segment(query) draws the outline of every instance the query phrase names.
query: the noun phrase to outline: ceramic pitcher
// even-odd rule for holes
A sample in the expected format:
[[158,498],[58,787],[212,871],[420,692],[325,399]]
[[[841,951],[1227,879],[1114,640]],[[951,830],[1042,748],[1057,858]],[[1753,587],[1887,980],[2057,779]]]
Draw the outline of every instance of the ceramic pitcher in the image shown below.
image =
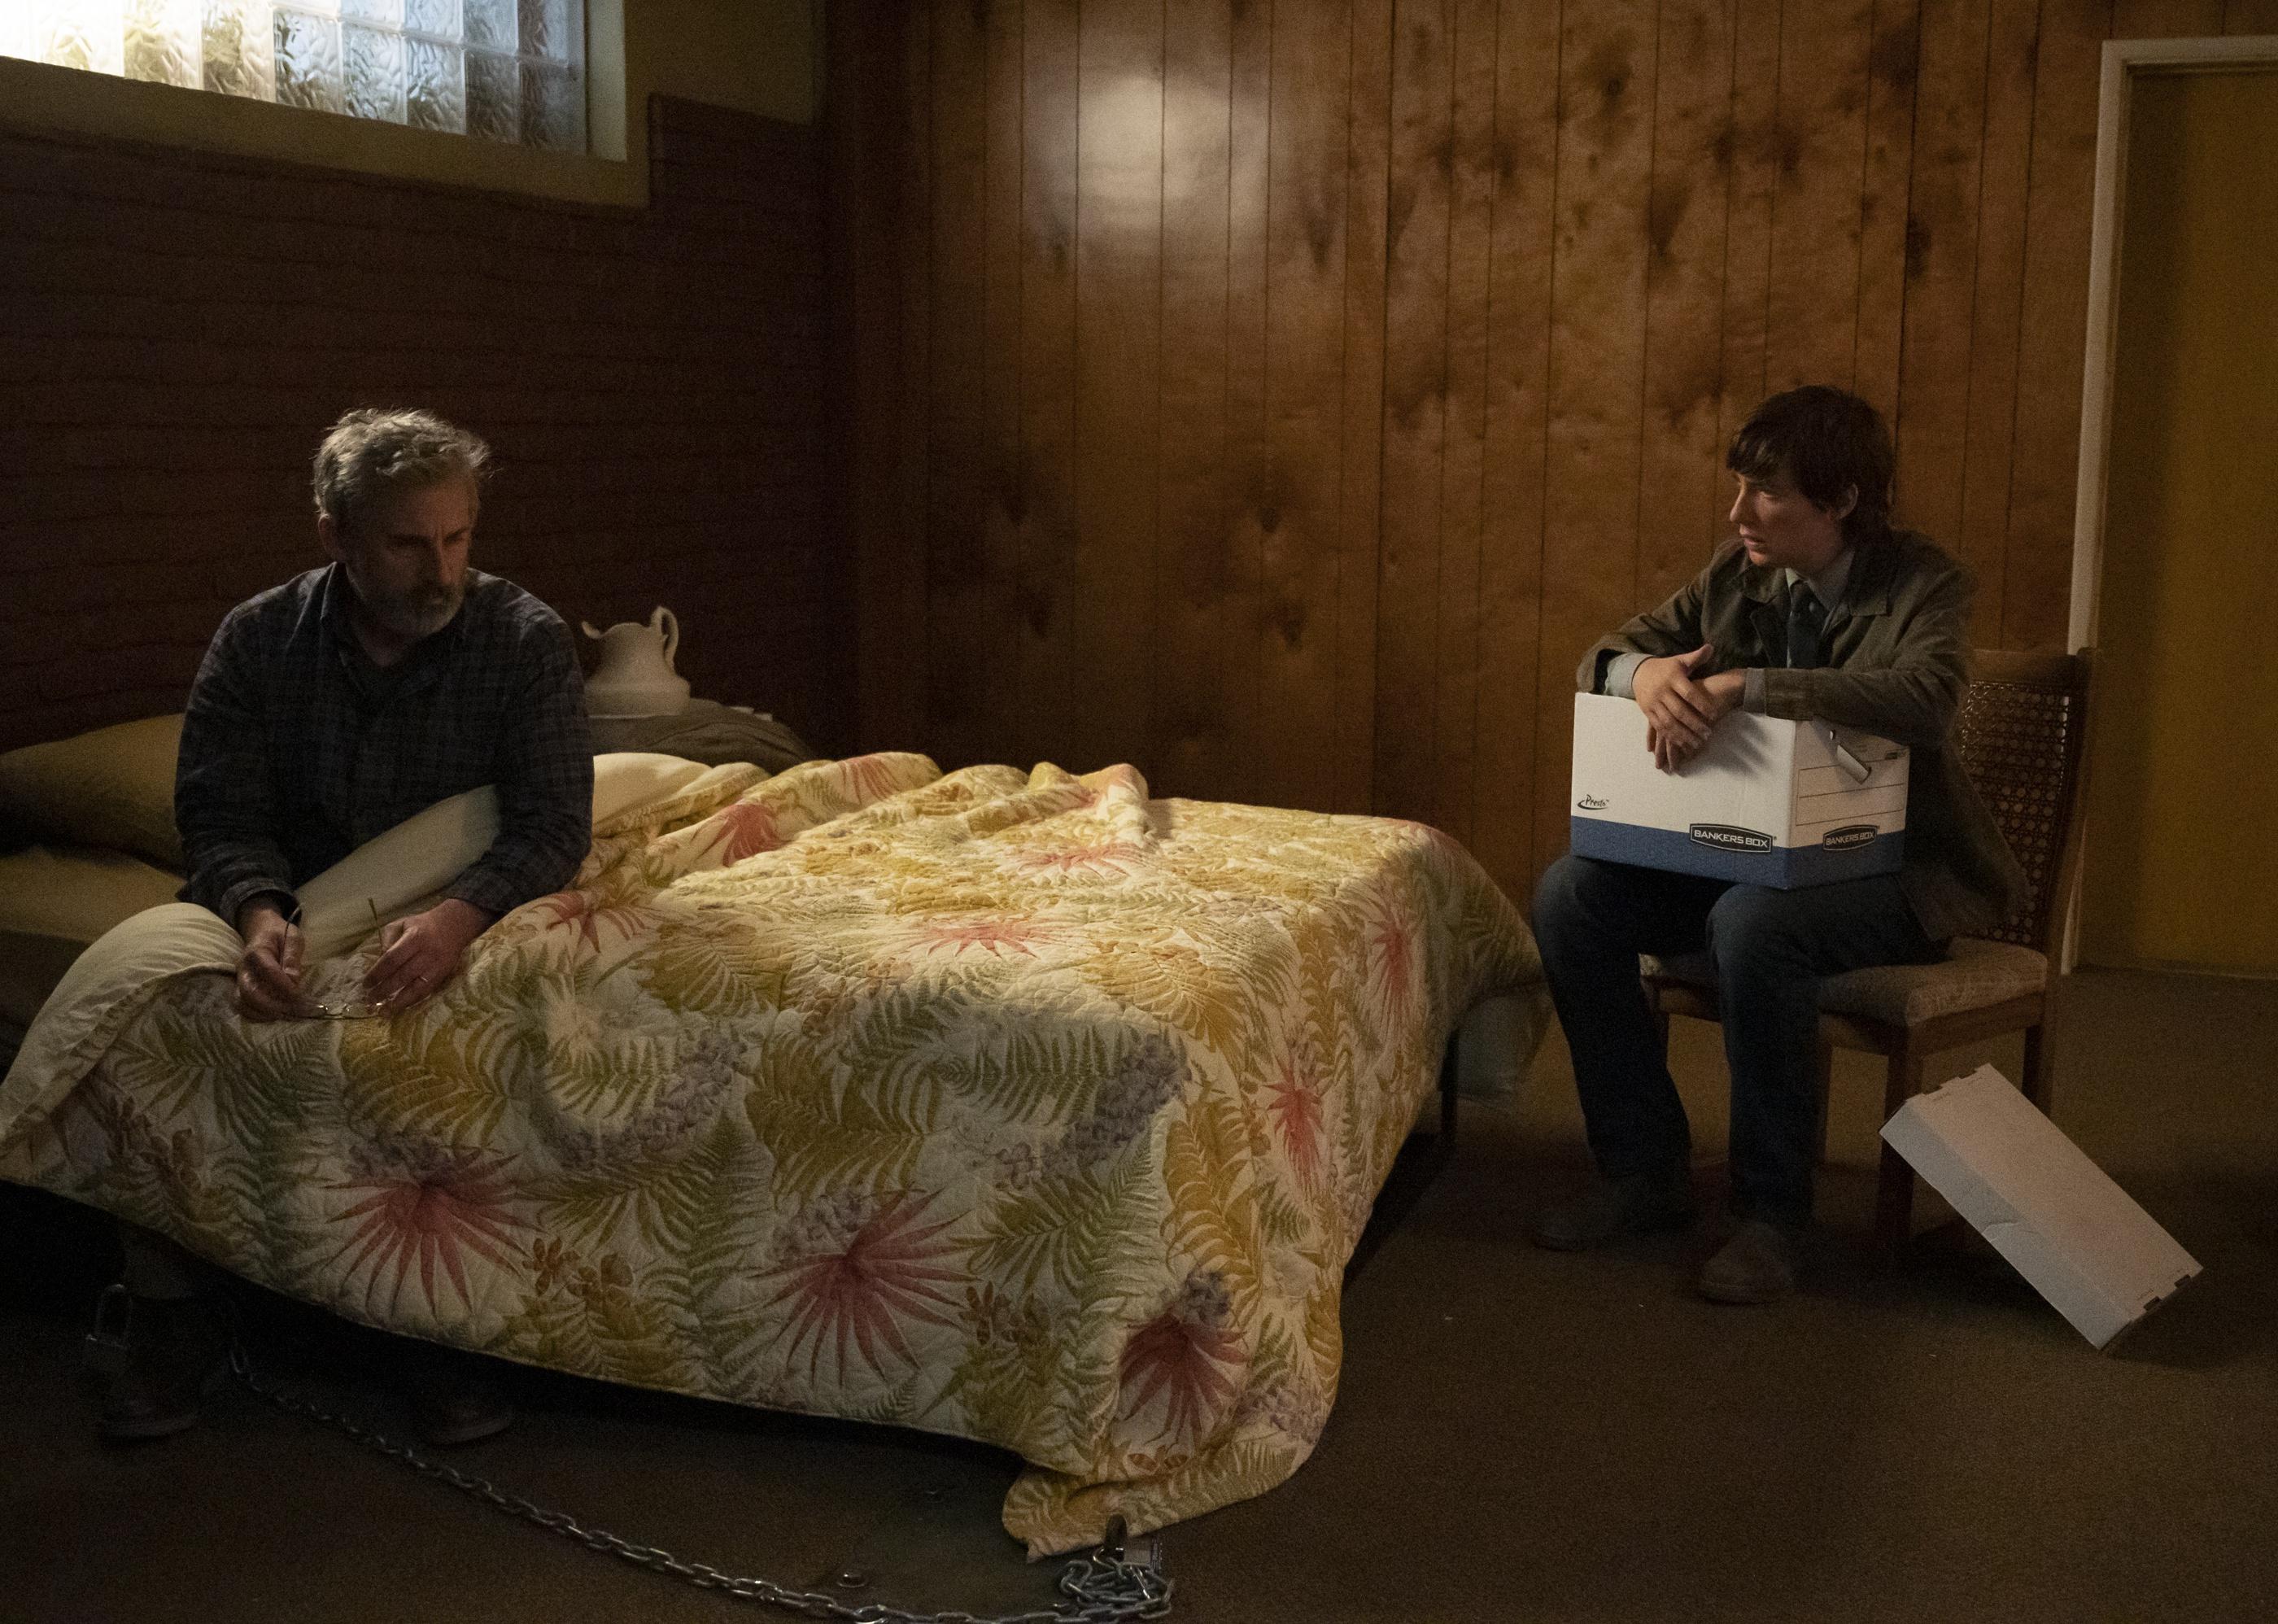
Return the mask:
[[588,715],[603,720],[672,715],[687,708],[691,685],[675,671],[673,663],[679,641],[677,619],[669,609],[658,605],[646,624],[636,622],[617,623],[600,632],[589,622],[581,623],[583,633],[602,644],[597,668],[585,684]]

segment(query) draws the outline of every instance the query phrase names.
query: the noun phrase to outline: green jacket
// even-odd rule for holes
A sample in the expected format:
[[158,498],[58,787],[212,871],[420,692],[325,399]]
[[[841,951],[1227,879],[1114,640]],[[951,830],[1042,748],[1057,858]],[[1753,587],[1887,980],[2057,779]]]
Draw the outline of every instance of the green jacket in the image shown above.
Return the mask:
[[1656,609],[1632,619],[1588,651],[1577,675],[1582,692],[1597,691],[1609,659],[1628,652],[1665,657],[1709,644],[1714,651],[1701,674],[1763,667],[1766,712],[1782,719],[1821,718],[1890,739],[1912,752],[1901,888],[1923,930],[1934,941],[1989,930],[2016,913],[2027,900],[2027,880],[1958,759],[1950,739],[1956,707],[1968,678],[1970,578],[1956,562],[1919,533],[1897,530],[1883,540],[1860,543],[1841,602],[1831,608],[1823,636],[1826,664],[1811,670],[1785,667],[1787,593],[1781,571],[1750,565],[1736,540],[1719,549],[1701,574]]

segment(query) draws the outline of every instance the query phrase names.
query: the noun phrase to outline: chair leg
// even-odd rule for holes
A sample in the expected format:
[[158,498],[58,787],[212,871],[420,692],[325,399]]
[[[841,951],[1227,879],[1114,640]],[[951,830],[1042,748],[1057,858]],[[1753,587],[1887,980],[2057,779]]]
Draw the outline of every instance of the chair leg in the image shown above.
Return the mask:
[[1834,1047],[1823,1038],[1817,1043],[1817,1097],[1816,1138],[1816,1162],[1823,1166],[1828,1161],[1830,1106],[1831,1093]]
[[2026,1029],[2024,1035],[2022,1093],[2045,1115],[2050,1115],[2052,1106],[2052,1061],[2045,1015],[2043,1020]]
[[[1876,1240],[1885,1264],[1893,1263],[1910,1237],[1915,1187],[1914,1168],[1886,1142],[1883,1142],[1878,1175]],[[1885,1122],[1921,1089],[1925,1061],[1904,1046],[1888,1060],[1884,1107]]]

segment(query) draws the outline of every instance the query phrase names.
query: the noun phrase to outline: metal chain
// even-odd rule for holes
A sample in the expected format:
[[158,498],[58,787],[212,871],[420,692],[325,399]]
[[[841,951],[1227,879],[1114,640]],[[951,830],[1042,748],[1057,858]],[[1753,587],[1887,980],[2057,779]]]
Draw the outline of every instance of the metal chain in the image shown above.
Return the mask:
[[916,1613],[881,1604],[852,1605],[825,1593],[797,1590],[761,1578],[738,1576],[701,1562],[684,1560],[660,1548],[635,1544],[603,1528],[585,1526],[567,1513],[546,1509],[501,1490],[488,1481],[426,1458],[408,1444],[394,1440],[348,1417],[286,1393],[254,1370],[241,1342],[233,1342],[229,1354],[232,1371],[247,1390],[287,1413],[333,1428],[355,1441],[431,1480],[443,1482],[495,1509],[592,1549],[703,1589],[810,1617],[848,1620],[854,1624],[1123,1624],[1124,1620],[1164,1619],[1170,1614],[1173,1582],[1153,1563],[1126,1559],[1122,1519],[1112,1520],[1103,1545],[1070,1561],[1057,1582],[1074,1605],[986,1616],[959,1611]]

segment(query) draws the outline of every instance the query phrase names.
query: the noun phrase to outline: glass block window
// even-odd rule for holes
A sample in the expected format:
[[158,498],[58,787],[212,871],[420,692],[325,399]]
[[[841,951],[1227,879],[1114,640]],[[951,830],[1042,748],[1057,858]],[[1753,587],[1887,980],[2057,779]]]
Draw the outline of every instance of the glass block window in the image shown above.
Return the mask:
[[582,152],[585,146],[585,0],[0,0],[0,55],[546,149]]

